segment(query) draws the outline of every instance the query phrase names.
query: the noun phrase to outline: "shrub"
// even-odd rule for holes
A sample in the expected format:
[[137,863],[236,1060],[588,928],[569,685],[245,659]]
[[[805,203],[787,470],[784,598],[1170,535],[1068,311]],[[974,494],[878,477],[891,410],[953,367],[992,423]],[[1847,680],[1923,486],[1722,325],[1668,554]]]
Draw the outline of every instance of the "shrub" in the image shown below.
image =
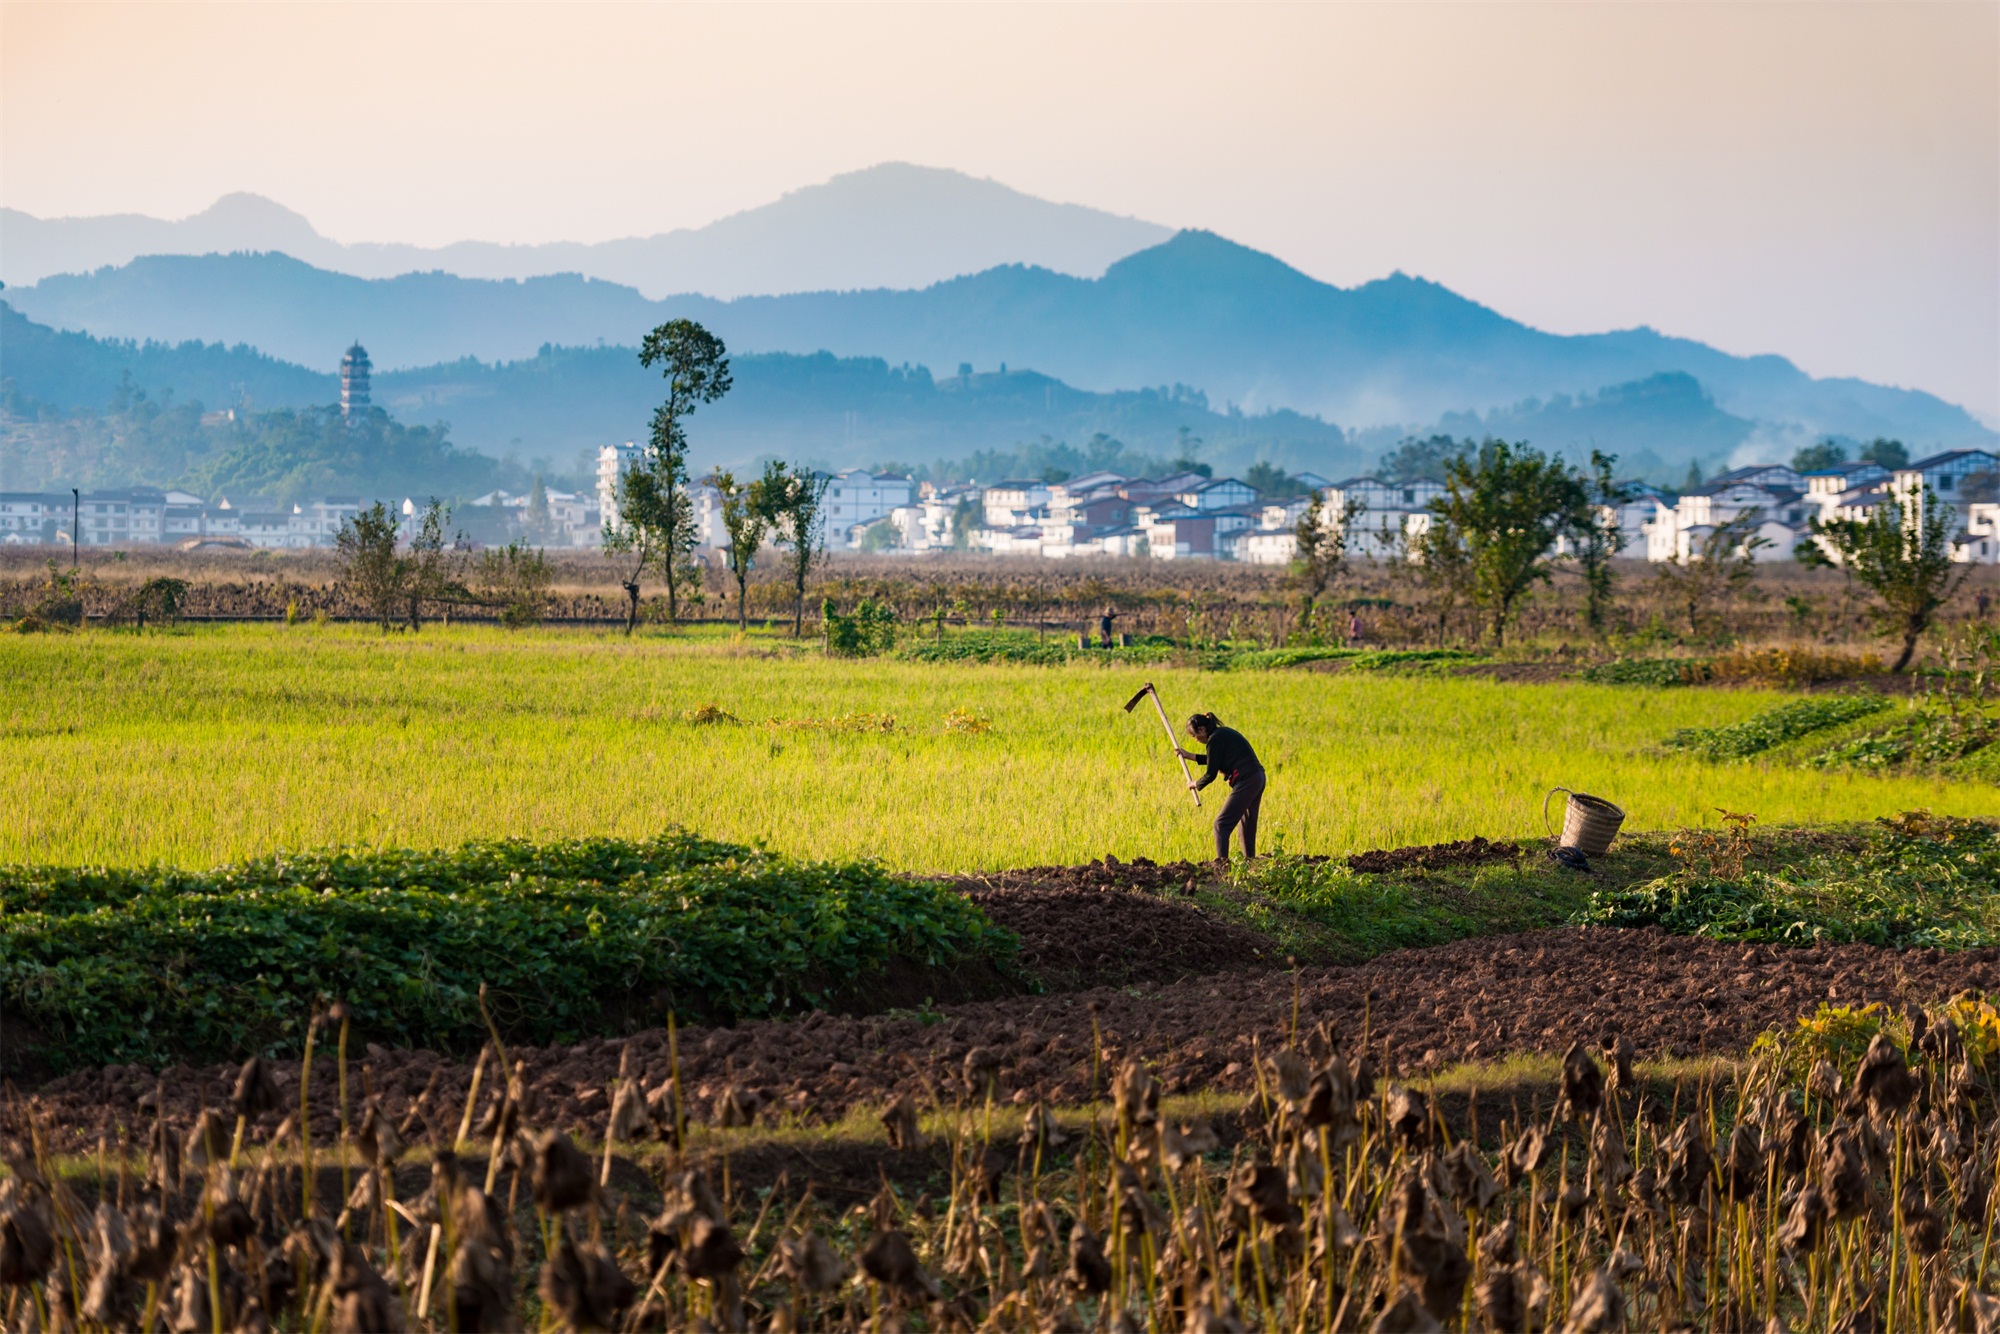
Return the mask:
[[1704,660],[1700,666],[1701,679],[1716,681],[1752,681],[1791,685],[1883,675],[1885,668],[1877,654],[1845,654],[1805,647],[1736,648]]
[[1689,672],[1699,666],[1699,660],[1667,658],[1624,659],[1592,666],[1580,675],[1584,681],[1601,684],[1636,685],[1665,688],[1690,683]]
[[898,619],[895,610],[888,605],[864,597],[851,615],[840,615],[829,598],[822,603],[822,619],[828,653],[837,656],[872,656],[887,652],[895,645]]
[[1859,695],[1797,700],[1738,723],[1719,727],[1680,729],[1668,736],[1662,744],[1668,750],[1688,751],[1710,760],[1742,759],[1815,732],[1860,718],[1888,707],[1891,701],[1879,695]]
[[[1822,1003],[1813,1015],[1800,1018],[1791,1030],[1761,1033],[1751,1047],[1752,1060],[1767,1062],[1791,1083],[1804,1083],[1817,1061],[1826,1060],[1850,1087],[1861,1060],[1877,1033],[1885,1033],[1907,1056],[1913,1035],[1910,1018],[1877,1001],[1863,1006],[1835,1006]],[[1987,996],[1964,994],[1928,1013],[1928,1026],[1952,1025],[1968,1062],[1975,1071],[1991,1072],[2000,1053],[2000,1011]]]

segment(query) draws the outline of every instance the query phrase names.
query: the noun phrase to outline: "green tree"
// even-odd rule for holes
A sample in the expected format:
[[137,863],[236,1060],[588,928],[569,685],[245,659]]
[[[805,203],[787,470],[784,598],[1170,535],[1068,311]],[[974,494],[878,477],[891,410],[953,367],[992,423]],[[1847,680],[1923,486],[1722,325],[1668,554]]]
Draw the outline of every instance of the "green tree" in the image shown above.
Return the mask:
[[528,537],[537,542],[547,541],[551,531],[552,521],[546,488],[541,474],[536,474],[525,509],[524,526]]
[[1614,479],[1615,456],[1592,449],[1590,473],[1579,488],[1579,505],[1570,518],[1570,536],[1586,596],[1585,622],[1591,634],[1601,634],[1614,591],[1615,573],[1613,562],[1622,547],[1624,537],[1618,510],[1632,499],[1634,492]]
[[1688,469],[1681,488],[1682,492],[1691,492],[1697,489],[1703,484],[1704,478],[1702,469],[1698,459],[1692,459],[1689,464]]
[[1470,442],[1463,443],[1446,434],[1436,434],[1426,438],[1408,437],[1401,441],[1396,449],[1384,455],[1378,465],[1378,470],[1385,479],[1399,481],[1421,479],[1442,482],[1450,465],[1471,452]]
[[1813,533],[1825,538],[1842,570],[1881,601],[1876,616],[1890,634],[1900,633],[1903,647],[1891,671],[1900,673],[1910,664],[1920,638],[1973,566],[1955,565],[1950,556],[1956,511],[1939,501],[1929,487],[1923,487],[1877,506],[1867,520],[1813,521]]
[[892,520],[885,518],[874,523],[862,535],[861,550],[868,553],[877,553],[896,550],[901,544],[901,532]]
[[407,606],[408,626],[414,632],[420,629],[421,613],[425,604],[446,604],[470,599],[460,579],[460,562],[446,533],[452,510],[433,497],[420,515],[407,545],[403,594]]
[[699,405],[720,400],[733,385],[725,344],[694,320],[676,319],[656,327],[644,337],[639,355],[642,367],[659,367],[668,387],[667,397],[654,412],[647,446],[639,460],[619,478],[620,549],[637,556],[626,586],[629,601],[628,634],[637,621],[639,579],[649,563],[658,571],[666,584],[669,622],[677,620],[683,589],[699,589],[699,574],[691,562],[696,537],[693,507],[688,495],[686,420]]
[[739,629],[747,629],[747,580],[772,523],[775,510],[773,495],[782,496],[784,484],[787,480],[783,463],[774,462],[767,466],[764,476],[748,483],[738,483],[731,471],[721,470],[710,481],[721,496],[721,512],[727,539],[725,550],[726,565],[736,583],[738,595]]
[[1696,547],[1684,553],[1678,551],[1654,567],[1654,577],[1667,599],[1685,613],[1690,636],[1699,636],[1703,613],[1713,604],[1732,595],[1754,579],[1756,552],[1771,544],[1755,534],[1760,516],[1753,510],[1710,530]]
[[1324,492],[1315,490],[1294,529],[1295,549],[1287,580],[1301,595],[1300,626],[1311,633],[1317,600],[1344,581],[1349,573],[1348,555],[1349,537],[1366,508],[1357,502],[1336,514],[1327,503]]
[[338,584],[347,597],[370,613],[386,633],[403,603],[408,575],[406,566],[397,549],[399,521],[379,500],[370,507],[344,519],[335,539],[335,557],[339,571]]
[[961,499],[955,505],[951,516],[950,525],[952,544],[955,549],[962,550],[970,549],[972,531],[978,524],[982,512],[980,505],[969,499]]
[[1583,480],[1558,458],[1549,457],[1528,446],[1489,438],[1474,455],[1462,456],[1447,465],[1444,493],[1429,504],[1433,517],[1448,524],[1464,543],[1469,575],[1468,596],[1484,615],[1496,645],[1502,645],[1507,624],[1534,582],[1549,580],[1551,552],[1587,501]]
[[1791,462],[1792,469],[1802,473],[1820,472],[1835,468],[1847,461],[1847,452],[1843,445],[1833,439],[1826,439],[1796,451]]
[[1878,437],[1862,447],[1857,456],[1859,461],[1872,462],[1891,471],[1905,467],[1909,464],[1909,454],[1905,445],[1897,440]]
[[1471,564],[1463,535],[1450,523],[1433,516],[1406,540],[1398,570],[1417,585],[1425,616],[1434,619],[1437,647],[1444,647],[1454,611],[1471,597]]
[[793,472],[784,479],[771,498],[771,507],[780,541],[788,550],[787,562],[795,593],[795,638],[801,637],[805,588],[812,567],[824,553],[824,496],[832,478],[808,469]]
[[1244,474],[1242,480],[1266,499],[1287,499],[1308,494],[1306,486],[1277,465],[1267,461],[1258,461]]

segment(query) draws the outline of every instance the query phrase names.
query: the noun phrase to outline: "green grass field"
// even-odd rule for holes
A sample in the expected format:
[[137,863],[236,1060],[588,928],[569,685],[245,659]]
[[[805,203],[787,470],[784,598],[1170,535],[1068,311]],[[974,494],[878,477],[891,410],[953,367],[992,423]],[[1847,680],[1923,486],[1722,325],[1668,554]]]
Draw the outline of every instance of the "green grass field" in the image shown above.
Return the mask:
[[[1149,674],[1177,714],[1208,707],[1251,737],[1272,775],[1264,810],[1265,844],[1311,853],[1540,831],[1542,794],[1558,783],[1623,803],[1636,830],[1712,822],[1719,806],[1782,824],[1861,820],[1918,806],[1953,814],[1991,814],[1991,785],[1704,761],[1659,750],[1674,729],[1738,722],[1783,700],[1774,692],[1513,684],[1430,675],[927,664],[884,659],[829,662],[775,640],[429,628],[416,637],[343,627],[256,627],[0,637],[0,861],[208,866],[232,858],[329,844],[435,846],[500,836],[647,835],[669,824],[815,858],[878,857],[896,869],[950,871],[1141,855],[1162,859],[1208,855],[1207,814],[1194,811],[1150,709],[1127,716],[1120,705]],[[894,731],[853,732],[765,726],[763,719],[823,720],[861,713],[894,716]],[[711,702],[745,722],[691,726],[680,715]],[[943,718],[968,709],[991,721],[985,733],[947,732]]]

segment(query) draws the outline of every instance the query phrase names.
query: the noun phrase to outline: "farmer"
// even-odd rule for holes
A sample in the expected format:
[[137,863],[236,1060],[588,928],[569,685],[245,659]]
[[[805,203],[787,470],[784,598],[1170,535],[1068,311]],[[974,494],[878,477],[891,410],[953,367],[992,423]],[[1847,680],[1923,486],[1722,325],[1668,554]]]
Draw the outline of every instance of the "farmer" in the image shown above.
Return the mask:
[[1176,747],[1176,753],[1185,760],[1206,765],[1203,776],[1189,784],[1197,792],[1221,774],[1227,778],[1231,791],[1214,823],[1217,862],[1228,864],[1230,835],[1240,822],[1246,859],[1255,857],[1258,812],[1265,785],[1265,772],[1249,742],[1238,732],[1222,725],[1214,712],[1194,714],[1187,722],[1187,733],[1208,750],[1205,756]]

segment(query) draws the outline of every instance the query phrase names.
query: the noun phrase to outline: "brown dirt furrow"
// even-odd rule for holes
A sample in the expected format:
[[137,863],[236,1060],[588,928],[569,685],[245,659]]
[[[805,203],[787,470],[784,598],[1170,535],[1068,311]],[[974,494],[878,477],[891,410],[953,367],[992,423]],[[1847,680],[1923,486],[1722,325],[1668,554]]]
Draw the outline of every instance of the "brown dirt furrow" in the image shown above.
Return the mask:
[[1177,981],[1186,977],[1262,969],[1283,963],[1273,942],[1257,932],[1213,918],[1192,903],[1164,899],[1142,890],[1085,887],[1059,881],[1053,886],[992,885],[961,880],[958,887],[996,922],[1021,937],[1019,964],[1049,992]]
[[[1392,954],[1355,967],[1301,970],[1297,980],[1301,1023],[1334,1022],[1348,1044],[1358,1042],[1366,1014],[1376,1061],[1392,1072],[1520,1051],[1559,1053],[1574,1041],[1623,1031],[1645,1056],[1740,1052],[1759,1031],[1812,1011],[1821,1001],[1930,1003],[1967,988],[2000,989],[2000,950],[1898,952],[1862,946],[1788,950],[1730,945],[1650,931],[1567,928]],[[765,1094],[766,1105],[827,1119],[902,1093],[953,1098],[967,1067],[996,1063],[1003,1097],[1073,1103],[1093,1097],[1093,1019],[1106,1063],[1134,1055],[1151,1063],[1169,1091],[1251,1088],[1253,1052],[1284,1042],[1295,996],[1291,973],[1268,972],[1186,979],[1171,984],[973,1003],[933,1014],[848,1017],[825,1014],[680,1034],[684,1086],[697,1116],[707,1116],[726,1083]],[[607,1085],[627,1044],[646,1083],[662,1083],[670,1071],[667,1033],[657,1029],[622,1038],[511,1053],[526,1062],[532,1119],[594,1137],[602,1133]],[[85,1150],[121,1126],[142,1127],[136,1100],[155,1086],[156,1073],[131,1066],[63,1076],[37,1091],[58,1148]],[[368,1084],[399,1113],[435,1079],[430,1120],[454,1127],[471,1068],[433,1053],[368,1049]],[[202,1105],[225,1105],[233,1068],[170,1068],[162,1076],[169,1119],[184,1128]],[[331,1135],[335,1103],[332,1061],[316,1062],[312,1094],[318,1134]],[[296,1106],[296,1065],[282,1066],[286,1104]]]

